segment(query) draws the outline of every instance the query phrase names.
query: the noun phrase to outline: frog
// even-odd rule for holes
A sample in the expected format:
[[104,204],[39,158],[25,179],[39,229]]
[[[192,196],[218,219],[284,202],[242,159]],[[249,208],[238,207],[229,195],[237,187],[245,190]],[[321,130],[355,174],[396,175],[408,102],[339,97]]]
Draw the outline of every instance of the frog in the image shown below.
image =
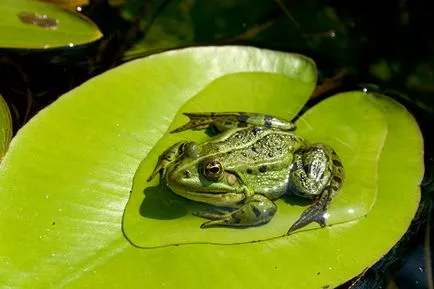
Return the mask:
[[311,203],[288,229],[287,235],[314,222],[318,223],[322,228],[326,226],[327,211],[330,203],[341,189],[344,181],[344,169],[341,159],[332,147],[323,143],[311,143],[297,134],[294,122],[268,114],[248,112],[194,112],[183,114],[190,118],[188,122],[170,132],[179,133],[186,130],[211,130],[215,134],[204,142],[180,141],[167,148],[159,157],[156,166],[147,180],[149,183],[158,173],[160,177],[160,185],[166,186],[176,194],[190,200],[210,205],[213,209],[196,212],[192,215],[208,220],[201,224],[201,228],[223,227],[244,228],[264,225],[270,222],[277,211],[275,201],[285,195],[293,195],[309,200]]

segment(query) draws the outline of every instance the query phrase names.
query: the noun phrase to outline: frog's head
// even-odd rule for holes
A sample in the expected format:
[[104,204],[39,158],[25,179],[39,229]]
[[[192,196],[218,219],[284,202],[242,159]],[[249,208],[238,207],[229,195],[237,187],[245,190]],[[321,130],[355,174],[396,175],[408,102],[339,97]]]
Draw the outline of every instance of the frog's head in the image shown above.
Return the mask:
[[[245,198],[245,187],[240,179],[235,173],[225,170],[224,165],[217,157],[200,157],[199,154],[188,154],[188,153],[175,164],[168,169],[166,176],[167,185],[177,194],[192,200],[206,203],[218,206],[231,207],[236,207],[238,203]],[[194,155],[197,157],[192,157]]]

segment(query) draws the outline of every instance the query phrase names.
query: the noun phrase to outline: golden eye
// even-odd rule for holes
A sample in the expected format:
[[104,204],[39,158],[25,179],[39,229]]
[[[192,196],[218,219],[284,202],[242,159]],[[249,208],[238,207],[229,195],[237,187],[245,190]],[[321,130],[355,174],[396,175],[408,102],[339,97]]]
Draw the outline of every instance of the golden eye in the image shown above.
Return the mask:
[[213,181],[220,179],[223,173],[223,168],[220,162],[216,160],[212,160],[204,164],[203,169],[203,173],[205,177],[211,180],[215,180]]

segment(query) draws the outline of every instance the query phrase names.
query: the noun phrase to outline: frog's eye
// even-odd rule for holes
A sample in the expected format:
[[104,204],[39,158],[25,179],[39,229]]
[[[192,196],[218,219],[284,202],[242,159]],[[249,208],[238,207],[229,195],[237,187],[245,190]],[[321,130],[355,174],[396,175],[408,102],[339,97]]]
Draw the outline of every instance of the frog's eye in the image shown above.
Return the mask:
[[204,176],[208,179],[213,180],[219,180],[223,173],[223,168],[220,162],[216,160],[212,160],[204,164],[203,171]]

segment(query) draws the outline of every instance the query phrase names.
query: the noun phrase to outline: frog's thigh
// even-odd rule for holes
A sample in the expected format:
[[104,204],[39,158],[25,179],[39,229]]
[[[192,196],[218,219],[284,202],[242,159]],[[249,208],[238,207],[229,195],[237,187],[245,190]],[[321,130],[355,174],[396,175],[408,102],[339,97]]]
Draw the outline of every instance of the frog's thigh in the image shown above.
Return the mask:
[[213,217],[216,219],[203,223],[200,228],[206,228],[220,226],[243,227],[255,226],[264,224],[269,222],[277,211],[276,205],[270,200],[264,196],[259,194],[255,194],[246,199],[245,203],[239,208],[227,214],[221,215],[214,214]]
[[331,174],[330,167],[330,153],[328,148],[321,144],[313,144],[301,148],[294,153],[294,160],[293,167],[290,173],[291,188],[295,194],[309,198],[315,198],[321,194],[329,182]]

